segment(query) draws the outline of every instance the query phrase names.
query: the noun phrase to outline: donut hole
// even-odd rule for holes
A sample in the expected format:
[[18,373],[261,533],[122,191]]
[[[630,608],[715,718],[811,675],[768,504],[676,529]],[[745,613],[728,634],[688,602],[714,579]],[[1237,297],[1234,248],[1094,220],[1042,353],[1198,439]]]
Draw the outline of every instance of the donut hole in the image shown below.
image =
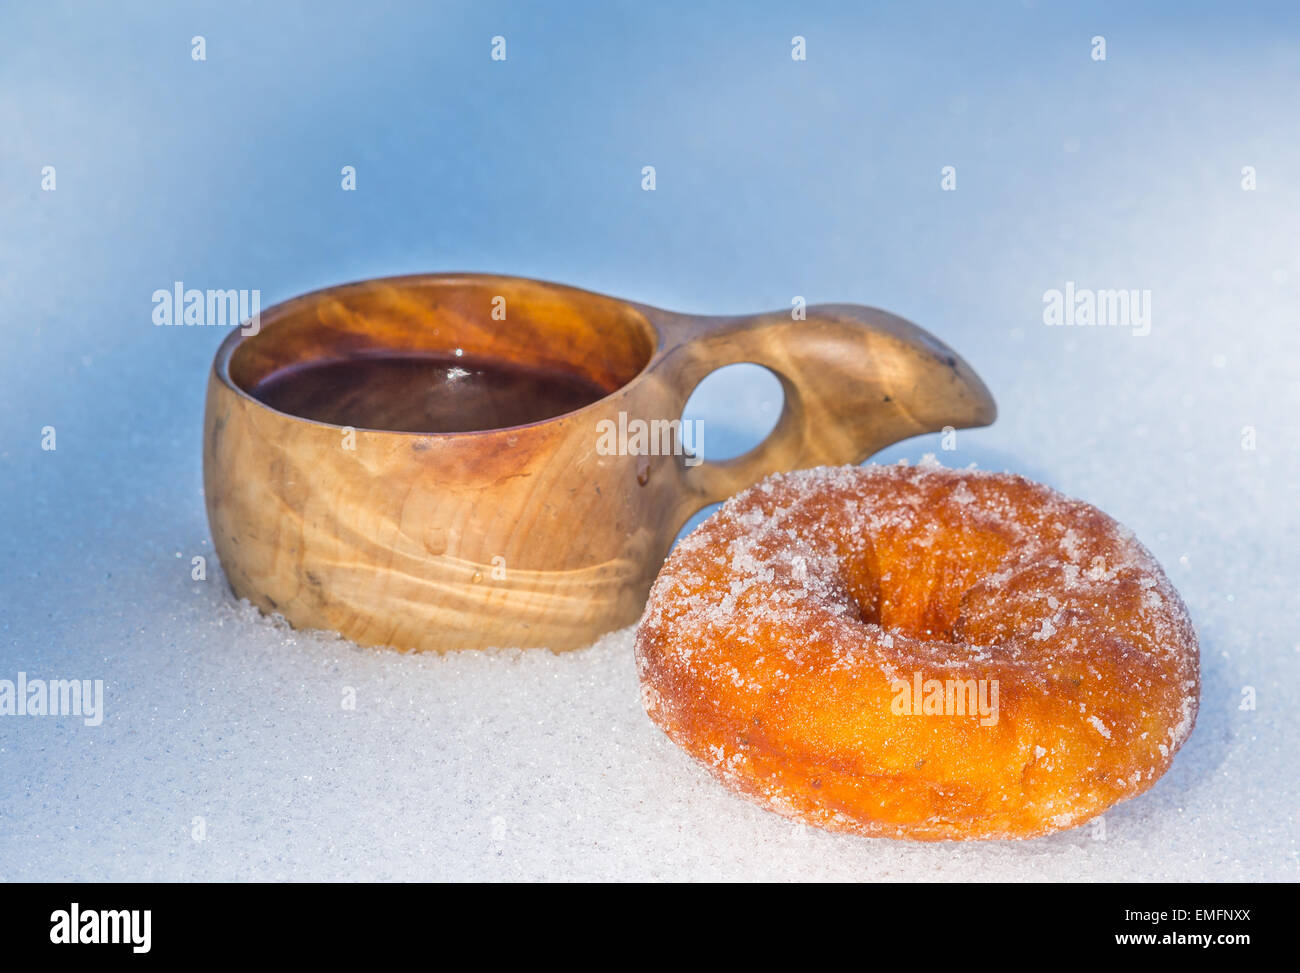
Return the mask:
[[906,535],[860,537],[852,552],[841,558],[845,588],[858,610],[860,621],[915,640],[957,643],[966,641],[961,624],[966,593],[999,568],[1011,549],[1008,540],[998,534],[948,525],[942,528],[957,538],[938,545]]
[[848,594],[855,604],[862,623],[878,625],[888,632],[921,641],[959,642],[957,630],[961,599],[965,589],[954,590],[946,586],[936,586],[929,577],[921,581],[915,573],[902,583],[897,583],[894,575],[890,574],[881,578],[861,577],[853,579],[848,586]]

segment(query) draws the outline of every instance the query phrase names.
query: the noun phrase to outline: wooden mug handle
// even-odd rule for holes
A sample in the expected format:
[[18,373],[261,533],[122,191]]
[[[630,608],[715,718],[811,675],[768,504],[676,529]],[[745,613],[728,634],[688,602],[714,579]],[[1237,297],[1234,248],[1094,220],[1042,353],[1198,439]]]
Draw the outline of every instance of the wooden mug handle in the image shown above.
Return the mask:
[[696,509],[733,495],[770,473],[816,466],[859,463],[889,444],[926,432],[989,425],[996,417],[995,401],[979,377],[953,350],[913,323],[882,310],[857,305],[837,304],[808,306],[805,320],[795,320],[789,310],[736,317],[668,315],[658,322],[665,337],[665,352],[657,365],[667,385],[676,393],[678,415],[695,386],[709,373],[728,364],[752,362],[770,369],[781,381],[785,403],[776,427],[762,443],[737,458],[685,467],[683,478],[689,492],[686,506]]

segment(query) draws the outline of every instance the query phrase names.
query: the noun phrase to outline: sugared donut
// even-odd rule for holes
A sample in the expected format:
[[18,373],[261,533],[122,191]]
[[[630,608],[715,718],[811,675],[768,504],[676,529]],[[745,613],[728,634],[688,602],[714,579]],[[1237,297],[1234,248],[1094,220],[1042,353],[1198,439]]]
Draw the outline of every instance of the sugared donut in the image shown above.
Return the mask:
[[921,840],[1024,838],[1072,827],[1147,789],[1164,773],[1194,725],[1199,695],[1198,643],[1184,605],[1153,557],[1127,530],[1099,510],[1018,476],[943,469],[931,463],[918,466],[824,468],[772,476],[729,501],[673,550],[653,588],[635,640],[644,707],[666,734],[731,787],[781,814],[829,829]]

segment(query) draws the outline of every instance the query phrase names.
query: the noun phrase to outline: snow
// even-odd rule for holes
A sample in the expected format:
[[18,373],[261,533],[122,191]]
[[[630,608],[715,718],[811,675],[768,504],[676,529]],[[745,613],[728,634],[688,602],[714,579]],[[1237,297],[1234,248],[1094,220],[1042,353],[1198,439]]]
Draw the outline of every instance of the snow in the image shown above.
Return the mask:
[[[113,13],[51,3],[0,13],[0,308],[0,676],[104,680],[105,719],[0,716],[0,879],[454,879],[1251,880],[1295,878],[1300,771],[1292,691],[1300,677],[1297,619],[1300,361],[1300,148],[1285,120],[1300,116],[1294,11],[1243,19],[1230,10],[1074,12],[1021,7],[875,10],[824,16],[755,10],[741,22],[692,6],[641,9],[635,25],[598,6],[563,14],[477,4],[453,18],[341,6],[297,14],[214,5],[200,13],[142,8],[124,31]],[[715,313],[790,307],[793,297],[884,306],[935,331],[983,375],[1001,409],[991,429],[919,437],[874,457],[1014,471],[1105,509],[1155,554],[1188,606],[1202,645],[1202,703],[1195,730],[1153,790],[1085,826],[1031,842],[926,845],[830,834],[797,825],[730,794],[648,722],[626,630],[574,654],[509,651],[419,657],[361,649],[325,634],[290,631],[231,599],[213,555],[202,506],[199,443],[206,370],[224,329],[154,327],[149,295],[170,286],[262,289],[263,305],[340,280],[429,269],[485,269],[555,279],[667,307]],[[1072,281],[1080,288],[1151,290],[1151,329],[1044,325],[1044,293]],[[771,388],[739,376],[705,415],[711,452],[772,423]],[[809,61],[789,61],[789,35],[809,36]],[[1108,61],[1088,59],[1090,36],[1107,34]],[[188,37],[206,34],[208,61],[190,61]],[[488,40],[508,36],[509,61],[490,62]],[[341,192],[338,171],[355,164],[359,189]],[[957,191],[938,189],[943,165],[957,166]],[[639,188],[645,164],[658,167],[655,193]],[[57,191],[39,189],[44,165],[57,167]],[[1242,191],[1242,167],[1256,167],[1258,189]],[[193,558],[207,558],[207,580],[192,580]]]

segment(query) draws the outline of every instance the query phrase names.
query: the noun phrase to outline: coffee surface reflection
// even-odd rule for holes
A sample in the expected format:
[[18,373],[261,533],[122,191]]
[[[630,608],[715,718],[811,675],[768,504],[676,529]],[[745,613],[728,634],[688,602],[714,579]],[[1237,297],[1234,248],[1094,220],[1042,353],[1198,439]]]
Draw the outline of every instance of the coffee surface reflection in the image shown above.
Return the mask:
[[607,395],[609,390],[581,377],[495,361],[418,355],[361,357],[334,361],[310,362],[273,372],[247,391],[258,400],[279,411],[304,418],[363,429],[432,433],[460,432],[503,428],[546,420],[586,406]]

